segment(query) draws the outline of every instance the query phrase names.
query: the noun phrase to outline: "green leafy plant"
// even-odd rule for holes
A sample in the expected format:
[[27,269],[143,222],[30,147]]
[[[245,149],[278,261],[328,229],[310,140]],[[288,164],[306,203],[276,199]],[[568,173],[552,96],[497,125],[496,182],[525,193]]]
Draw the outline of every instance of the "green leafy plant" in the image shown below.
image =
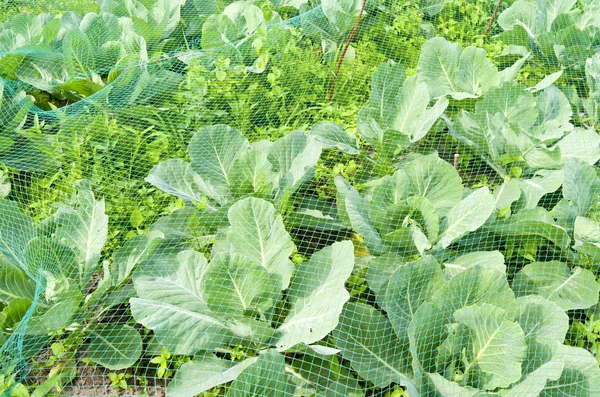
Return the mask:
[[[229,226],[222,237],[214,243],[209,262],[202,253],[191,250],[156,256],[137,269],[133,279],[138,298],[131,298],[131,310],[136,321],[153,330],[157,341],[173,354],[195,354],[194,360],[182,365],[169,386],[169,394],[181,396],[191,396],[236,379],[228,389],[228,393],[235,393],[239,390],[277,390],[277,395],[289,395],[292,383],[285,370],[287,365],[281,351],[297,351],[328,356],[336,352],[325,346],[314,345],[336,327],[343,304],[350,297],[343,285],[353,269],[354,260],[352,243],[347,241],[334,244],[317,252],[308,260],[295,265],[289,258],[294,249],[294,244],[285,229],[281,216],[271,203],[257,198],[245,198],[232,205],[228,211]],[[228,349],[241,344],[244,348],[243,360],[233,360],[238,355]],[[219,357],[214,353],[230,353],[232,361]],[[257,375],[264,380],[257,382]]]

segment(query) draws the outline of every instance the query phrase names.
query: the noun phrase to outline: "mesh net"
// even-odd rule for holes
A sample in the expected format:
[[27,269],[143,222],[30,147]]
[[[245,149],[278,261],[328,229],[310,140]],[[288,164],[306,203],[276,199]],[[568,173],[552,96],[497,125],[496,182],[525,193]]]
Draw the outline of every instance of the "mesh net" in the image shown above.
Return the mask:
[[600,2],[596,0],[104,0],[37,1],[3,0],[0,13],[0,396],[7,397],[150,395],[163,397],[222,396],[410,397],[429,396],[600,396],[600,283],[600,177],[596,164],[600,159]]

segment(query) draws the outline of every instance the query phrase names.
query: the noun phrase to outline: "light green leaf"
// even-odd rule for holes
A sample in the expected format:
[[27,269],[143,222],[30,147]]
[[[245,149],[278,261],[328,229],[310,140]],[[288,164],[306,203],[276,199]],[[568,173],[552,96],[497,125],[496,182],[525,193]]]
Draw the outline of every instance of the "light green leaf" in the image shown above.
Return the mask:
[[486,390],[492,390],[498,387],[507,387],[521,378],[521,364],[524,360],[526,351],[525,336],[519,324],[507,319],[507,311],[486,303],[479,305],[465,307],[456,311],[453,316],[458,323],[466,325],[471,331],[471,350],[467,355],[466,360],[465,377],[469,383],[478,388],[482,388]]
[[126,242],[116,250],[113,256],[113,269],[116,269],[116,279],[115,284],[119,285],[126,281],[136,265],[145,260],[150,256],[165,237],[163,233],[159,231],[152,231],[146,234],[136,236]]
[[433,299],[440,304],[451,313],[462,308],[479,303],[487,303],[501,308],[511,313],[516,307],[516,300],[514,295],[507,282],[505,274],[495,269],[479,266],[472,266],[457,275],[447,282],[434,294]]
[[87,352],[88,359],[113,371],[128,368],[134,364],[140,357],[142,353],[142,340],[139,332],[135,329],[126,325],[112,325],[105,327],[100,327],[90,330],[89,333]]
[[333,333],[336,345],[342,352],[344,358],[350,361],[350,365],[362,378],[373,383],[378,387],[385,387],[391,383],[395,382],[405,385],[411,395],[419,396],[415,385],[410,379],[410,364],[406,350],[406,343],[401,341],[397,338],[389,321],[378,311],[372,306],[356,302],[351,302],[346,305],[340,319],[340,323]]
[[273,172],[271,163],[267,160],[267,154],[252,148],[240,153],[233,165],[230,172],[230,179],[233,183],[231,187],[231,191],[234,197],[240,197],[250,195],[255,195],[270,198],[276,181],[276,176]]
[[1,316],[3,320],[1,325],[0,323],[0,333],[3,329],[11,329],[22,320],[32,303],[31,299],[25,298],[17,298],[12,300],[4,307],[0,313],[0,318]]
[[321,145],[314,136],[308,135],[301,131],[295,131],[274,142],[268,149],[268,160],[273,166],[273,171],[279,175],[279,186],[278,198],[285,194],[287,189],[291,190],[287,194],[292,193],[304,179],[311,168],[315,166],[320,157],[322,149]]
[[34,272],[28,266],[23,257],[23,250],[29,241],[35,236],[35,232],[31,218],[22,212],[15,201],[11,201],[4,199],[0,199],[0,252],[8,258],[17,263],[22,270],[26,272]]
[[[396,186],[396,195],[406,198],[412,196],[419,196],[426,197],[436,209],[440,216],[445,216],[449,210],[461,201],[462,197],[462,181],[456,170],[452,165],[441,159],[435,154],[431,154],[419,158],[409,163],[402,169],[396,172],[399,174],[404,174],[407,179],[405,183],[398,183]],[[406,179],[398,177],[397,181],[403,181]]]
[[240,153],[248,148],[249,144],[245,137],[237,130],[225,125],[214,125],[202,129],[195,134],[191,140],[189,146],[189,153],[192,164],[192,168],[203,180],[208,182],[221,196],[228,196],[231,186],[235,181],[230,180],[230,171],[236,159]]
[[225,199],[212,186],[193,170],[191,165],[179,159],[171,159],[160,163],[153,168],[150,173],[144,180],[166,193],[171,194],[189,203],[201,203],[205,195],[219,203],[223,203]]
[[499,395],[502,397],[520,397],[526,395],[533,395],[538,396],[549,381],[555,381],[559,379],[564,368],[564,364],[558,360],[554,360],[545,363],[529,374],[516,385],[509,389],[500,390]]
[[537,23],[537,7],[535,2],[529,2],[522,0],[517,0],[507,9],[502,12],[498,17],[498,23],[504,31],[513,30],[517,25],[525,30],[530,38],[535,38],[541,31]]
[[259,357],[254,357],[246,359],[238,363],[216,357],[215,355],[206,353],[198,355],[191,361],[183,364],[167,387],[167,392],[170,397],[192,397],[220,385],[233,381],[247,368],[255,364]]
[[35,289],[36,285],[34,281],[29,278],[22,270],[6,262],[0,262],[0,302],[7,303],[14,299],[25,298],[30,300],[34,300]]
[[564,179],[564,174],[562,170],[553,170],[549,171],[545,170],[540,170],[534,176],[529,179],[518,179],[517,182],[522,191],[526,209],[534,209],[538,204],[542,197],[547,194],[552,193],[559,189],[563,183]]
[[[352,228],[360,237],[364,239],[364,243],[371,255],[379,255],[383,253],[385,249],[379,233],[373,224],[370,218],[368,209],[368,201],[360,195],[353,186],[349,186],[344,198],[338,199],[340,210],[345,210],[340,217],[347,217]],[[335,178],[338,189],[346,183],[346,182],[340,175]]]
[[[264,267],[242,255],[236,254],[217,254],[212,259],[207,272],[205,276],[203,290],[206,296],[207,305],[219,318],[226,319],[242,318],[244,311],[251,309],[257,309],[267,310],[274,303],[274,299],[279,296],[280,286],[279,280],[273,278]],[[271,302],[265,307],[258,308],[256,300],[261,297]],[[264,294],[270,295],[265,298]]]
[[517,273],[513,282],[513,289],[518,296],[537,294],[555,303],[564,310],[585,309],[597,304],[600,291],[600,285],[595,279],[593,273],[586,269],[575,267],[571,271],[566,263],[558,261],[534,262],[527,265]]
[[572,158],[578,159],[586,162],[591,165],[596,164],[600,159],[600,135],[593,129],[576,128],[558,142],[556,144],[560,151],[561,159],[563,163]]
[[42,271],[47,272],[55,276],[62,275],[63,277],[76,280],[80,286],[88,282],[87,278],[82,278],[84,268],[77,261],[77,254],[69,247],[59,242],[46,237],[36,237],[29,241],[23,251],[23,256],[30,270],[35,274]]
[[531,210],[525,209],[514,215],[508,221],[497,221],[490,224],[485,227],[490,232],[506,238],[522,238],[530,236],[535,236],[544,238],[555,244],[562,249],[568,249],[571,242],[569,235],[564,228],[556,224],[553,219],[546,210],[540,207]]
[[446,379],[438,373],[429,373],[428,375],[430,379],[435,386],[436,390],[443,396],[462,397],[474,397],[479,391],[476,389],[462,387],[455,382]]
[[406,258],[396,253],[391,253],[380,256],[369,258],[366,279],[369,287],[375,294],[379,305],[385,310],[385,297],[390,278],[398,268],[406,264]]
[[132,314],[137,322],[154,331],[157,338],[172,354],[192,354],[199,350],[216,347],[229,338],[230,334],[225,324],[216,318],[207,305],[206,297],[202,287],[208,265],[203,255],[195,251],[182,251],[177,256],[167,255],[145,263],[137,269],[133,276],[133,281],[138,297],[130,300]]
[[297,267],[294,279],[288,291],[288,298],[291,308],[285,320],[278,329],[283,333],[277,344],[278,349],[285,350],[299,343],[311,344],[322,339],[338,325],[338,320],[344,304],[348,300],[349,295],[345,288],[345,282],[350,275],[354,266],[353,244],[349,241],[335,243],[313,254],[310,260],[300,263]]
[[276,351],[270,350],[260,356],[257,361],[242,372],[227,390],[226,397],[242,397],[253,396],[276,397],[290,397],[294,396],[294,386],[290,381],[285,370],[286,366],[285,357]]
[[540,394],[541,397],[567,396],[580,396],[591,397],[595,395],[600,388],[600,371],[597,360],[585,349],[571,346],[559,345],[555,357],[556,360],[564,363],[564,369],[559,379],[554,381],[549,381],[546,386]]
[[491,87],[499,85],[499,77],[498,70],[487,56],[485,50],[470,46],[463,51],[459,43],[451,43],[441,37],[436,37],[428,41],[423,45],[417,68],[417,75],[419,79],[427,84],[430,94],[434,97],[441,97],[449,94],[455,99],[476,98],[486,92]]
[[62,41],[62,47],[64,58],[65,67],[70,75],[76,77],[87,77],[89,73],[95,70],[95,54],[94,49],[87,35],[77,28],[66,33]]
[[495,201],[487,186],[476,190],[464,199],[449,211],[446,220],[446,228],[441,235],[437,245],[440,248],[445,248],[455,241],[469,232],[476,230],[483,225],[493,212],[495,208]]
[[399,338],[405,338],[407,335],[407,329],[414,316],[414,314],[421,304],[430,298],[444,283],[443,274],[439,264],[432,256],[425,256],[419,259],[398,267],[395,272],[391,275],[385,295],[385,308],[387,312],[389,320]]
[[79,280],[83,283],[87,283],[98,264],[102,250],[107,240],[108,226],[108,217],[105,212],[105,206],[104,199],[96,200],[88,182],[84,182],[79,184],[70,204],[61,206],[53,216],[45,221],[43,227],[49,228],[53,238],[72,248],[76,253],[79,266]]
[[504,257],[500,251],[481,251],[479,252],[471,252],[452,259],[447,262],[444,262],[444,274],[447,279],[449,279],[469,268],[475,266],[482,266],[495,269],[506,274],[506,267]]
[[509,179],[511,180],[506,181],[501,185],[494,190],[493,195],[495,200],[495,204],[496,210],[500,211],[512,205],[516,201],[520,198],[521,194],[521,190],[519,186],[518,181],[514,179]]
[[534,86],[527,89],[528,91],[533,93],[544,90],[556,82],[562,75],[564,71],[562,70],[557,71],[559,72],[552,73],[545,77],[539,82]]
[[514,317],[524,332],[526,339],[532,338],[542,342],[553,340],[563,343],[569,328],[569,317],[560,306],[538,295],[528,295],[517,298],[517,310]]
[[[315,136],[319,142],[320,142],[326,147],[334,147],[343,153],[354,155],[361,153],[357,146],[356,140],[351,137],[341,126],[335,123],[325,122],[319,122],[313,126],[311,130],[311,135]],[[371,96],[374,95],[372,90]]]
[[281,289],[287,288],[293,271],[293,263],[289,259],[294,249],[294,244],[290,236],[285,229],[282,218],[271,203],[263,200],[251,197],[237,202],[229,208],[228,217],[231,225],[227,232],[227,240],[230,244],[230,252],[243,255],[264,267],[271,274],[275,274],[280,277]]

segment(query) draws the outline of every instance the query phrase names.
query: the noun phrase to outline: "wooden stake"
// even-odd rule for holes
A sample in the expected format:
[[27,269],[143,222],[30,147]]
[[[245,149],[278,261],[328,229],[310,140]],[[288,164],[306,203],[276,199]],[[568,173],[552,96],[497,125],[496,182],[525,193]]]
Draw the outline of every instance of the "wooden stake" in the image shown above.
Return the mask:
[[491,28],[494,22],[500,6],[502,2],[502,0],[498,0],[497,4],[496,5],[491,18],[489,24],[488,24],[483,36],[484,38],[485,39]]
[[328,101],[331,102],[334,94],[336,82],[341,66],[346,54],[349,47],[356,33],[361,22],[367,0],[363,0],[359,14],[356,22],[354,26],[338,60],[334,74],[331,84],[328,99]]

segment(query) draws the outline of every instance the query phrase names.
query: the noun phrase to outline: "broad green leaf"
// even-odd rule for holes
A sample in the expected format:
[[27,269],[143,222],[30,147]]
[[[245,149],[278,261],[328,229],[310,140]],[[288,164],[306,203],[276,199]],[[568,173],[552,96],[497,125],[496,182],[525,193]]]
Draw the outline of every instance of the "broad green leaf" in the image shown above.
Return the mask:
[[179,159],[171,159],[158,164],[151,171],[145,180],[159,189],[167,193],[175,196],[186,202],[193,203],[201,203],[205,196],[223,204],[224,200],[220,193],[192,169],[191,165]]
[[564,179],[564,174],[562,170],[553,170],[549,171],[545,170],[540,170],[534,176],[529,179],[518,179],[517,182],[522,192],[522,196],[525,201],[525,209],[534,209],[538,204],[543,196],[547,194],[552,193],[559,189],[563,183]]
[[571,240],[565,229],[555,223],[553,218],[549,215],[547,211],[540,207],[530,210],[522,210],[506,221],[497,221],[487,225],[485,230],[502,237],[509,238],[540,237],[545,239],[555,244],[562,249],[566,249],[570,246]]
[[[327,122],[318,122],[311,130],[311,135],[315,136],[325,147],[334,147],[343,153],[354,155],[361,153],[357,146],[356,140],[351,137],[341,126],[335,123]],[[372,90],[371,95],[374,95]]]
[[292,193],[304,179],[311,168],[315,166],[320,157],[322,149],[321,145],[314,136],[308,135],[300,131],[295,131],[273,142],[268,151],[268,160],[272,164],[274,173],[279,174],[279,187],[278,198],[286,194],[286,189],[290,189]]
[[445,223],[446,227],[437,244],[438,248],[445,248],[455,241],[469,232],[476,230],[483,225],[493,212],[495,208],[495,201],[487,186],[476,190],[460,202],[448,212]]
[[430,16],[435,16],[441,12],[447,0],[420,0],[419,2],[420,6],[420,10],[424,12]]
[[373,383],[378,387],[385,387],[393,382],[405,385],[411,395],[419,395],[414,384],[410,379],[411,374],[406,350],[406,343],[399,340],[396,336],[390,321],[372,306],[356,302],[347,303],[340,318],[340,323],[333,333],[336,345],[342,352],[343,357],[350,361],[350,365],[362,378]]
[[526,395],[539,395],[549,381],[555,381],[559,379],[563,370],[564,364],[556,359],[555,361],[550,361],[545,363],[524,378],[516,385],[509,389],[500,390],[499,395],[502,397],[520,397]]
[[585,216],[590,207],[598,202],[600,194],[600,179],[594,167],[580,160],[570,159],[564,163],[564,179],[562,192],[565,199],[574,212],[575,216],[580,215]]
[[597,360],[586,349],[570,346],[560,345],[555,355],[556,360],[564,362],[564,369],[559,379],[553,381],[549,381],[539,396],[543,397],[566,396],[594,396],[600,388],[600,371]]
[[391,157],[395,152],[424,137],[448,106],[448,101],[443,97],[429,108],[430,98],[426,88],[426,84],[418,81],[414,76],[405,80],[405,73],[402,65],[389,61],[380,66],[372,79],[372,87],[371,96],[368,106],[363,108],[359,113],[358,126],[359,133],[374,147],[381,153]]
[[562,344],[569,328],[569,317],[560,306],[538,295],[528,295],[517,298],[517,310],[514,316],[516,322],[518,322],[525,335],[525,339],[534,338],[541,342],[552,340],[556,340]]
[[294,249],[294,244],[290,236],[285,229],[282,218],[271,203],[257,198],[248,198],[237,202],[229,208],[228,217],[231,225],[227,232],[227,240],[230,244],[230,252],[240,254],[256,262],[266,269],[271,274],[280,276],[281,289],[287,288],[293,271],[293,263],[289,259]]
[[273,172],[271,163],[269,162],[265,153],[252,148],[250,148],[239,155],[231,169],[230,176],[230,180],[234,182],[231,187],[232,194],[236,197],[240,197],[250,195],[255,195],[261,197],[269,197],[273,191],[276,180],[276,176]]
[[444,281],[442,271],[438,262],[432,256],[426,256],[398,267],[391,277],[389,281],[385,295],[385,306],[389,320],[399,338],[405,338],[407,335],[407,329],[414,316],[414,314],[421,304],[427,300],[443,285]]
[[446,379],[438,373],[429,373],[428,375],[430,379],[435,386],[436,390],[444,396],[461,397],[472,397],[476,396],[479,391],[477,389],[462,387],[457,383]]
[[196,355],[193,360],[183,364],[167,387],[168,395],[172,397],[192,397],[220,385],[233,381],[247,368],[255,364],[259,357],[248,358],[242,361],[237,363],[219,358],[213,354],[205,353]]
[[23,251],[23,256],[28,267],[34,274],[44,271],[56,276],[60,275],[78,281],[76,282],[81,286],[89,281],[83,278],[84,272],[84,268],[82,264],[77,261],[77,254],[69,247],[59,242],[46,237],[35,237],[26,245]]
[[573,233],[575,242],[574,247],[576,250],[588,254],[597,261],[600,257],[600,223],[585,217],[577,216],[574,222],[574,229]]
[[[273,278],[264,267],[248,258],[238,254],[217,254],[212,259],[205,276],[203,290],[206,296],[207,305],[215,315],[223,319],[241,318],[246,310],[253,309],[267,310],[274,302],[275,298],[279,296],[281,286],[279,280]],[[271,302],[265,307],[257,307],[261,302],[256,300],[261,297]]]
[[0,251],[3,255],[17,263],[22,270],[29,274],[33,274],[34,269],[30,269],[24,259],[23,254],[23,250],[27,244],[35,235],[32,219],[22,212],[16,202],[4,199],[0,199]]
[[536,107],[539,112],[537,124],[532,133],[535,138],[545,142],[560,138],[565,134],[573,130],[574,126],[571,123],[573,112],[569,101],[563,92],[555,86],[551,85],[543,90],[536,98]]
[[227,391],[226,397],[239,397],[254,396],[279,397],[294,396],[294,387],[285,370],[286,366],[285,357],[276,351],[270,350],[260,356],[255,363],[244,370],[231,385]]
[[22,270],[6,262],[0,262],[0,302],[7,303],[14,299],[25,298],[30,300],[34,299],[36,285],[34,281],[29,278]]
[[436,209],[440,216],[445,216],[449,210],[461,201],[463,189],[461,179],[456,170],[452,165],[441,159],[435,154],[430,154],[419,158],[409,163],[402,169],[397,171],[398,175],[402,173],[406,175],[407,180],[405,184],[399,184],[396,186],[397,194],[405,197],[414,196],[421,196],[427,198]]
[[451,43],[443,38],[439,37],[428,40],[423,46],[417,68],[417,74],[420,80],[426,83],[432,96],[435,97],[440,97],[449,93],[458,92],[456,82],[462,49],[459,43]]
[[572,271],[566,263],[558,261],[534,262],[527,265],[517,273],[513,282],[513,289],[518,296],[537,294],[555,303],[564,310],[585,309],[597,304],[600,291],[600,285],[595,279],[593,273],[580,267],[575,267]]
[[534,38],[541,32],[537,22],[537,7],[535,2],[529,2],[522,0],[518,0],[498,16],[498,23],[505,31],[512,30],[517,26],[522,27],[530,38]]
[[72,248],[77,255],[77,261],[79,265],[79,279],[83,284],[88,281],[97,265],[107,239],[108,227],[108,217],[105,212],[105,206],[104,199],[96,200],[88,183],[80,183],[70,205],[62,205],[49,221],[53,238]]
[[22,320],[32,303],[31,299],[25,298],[17,298],[12,300],[5,306],[3,308],[0,315],[3,320],[0,328],[0,332],[4,329],[11,329]]
[[[383,126],[390,125],[395,117],[395,105],[399,100],[399,96],[406,77],[406,74],[403,65],[390,60],[379,66],[372,78],[369,105],[371,110],[370,114]],[[378,137],[366,136],[365,138],[380,142],[383,137]]]
[[354,268],[354,252],[353,244],[349,241],[335,243],[313,254],[310,260],[298,264],[295,275],[287,294],[291,308],[285,320],[278,329],[283,334],[277,343],[278,350],[286,350],[299,343],[311,344],[322,339],[338,325],[338,320],[345,302],[349,299],[349,294],[345,288],[345,283]]
[[462,308],[456,311],[453,316],[458,323],[466,325],[471,331],[471,349],[466,358],[465,378],[473,386],[487,390],[492,390],[498,387],[508,387],[521,378],[521,364],[524,360],[526,351],[525,338],[523,331],[518,324],[507,319],[507,311],[488,304],[481,304]]
[[533,92],[534,93],[543,90],[547,88],[556,82],[562,75],[564,71],[565,70],[559,70],[558,72],[552,73],[545,77],[539,82],[534,86],[527,89],[529,92]]
[[245,137],[237,130],[224,125],[215,125],[201,129],[195,134],[191,140],[189,146],[189,153],[192,164],[192,169],[204,180],[212,186],[222,196],[228,196],[231,186],[235,181],[230,180],[230,171],[236,159],[240,153],[248,148],[249,144]]
[[322,0],[321,4],[323,13],[331,24],[335,29],[338,35],[342,35],[350,31],[359,15],[362,4],[360,0]]
[[498,70],[487,56],[485,50],[470,46],[463,51],[459,43],[451,43],[441,37],[436,37],[428,41],[423,45],[417,68],[417,75],[419,79],[427,84],[430,94],[434,97],[441,97],[449,94],[455,99],[476,98],[486,92],[490,87],[499,85],[499,79]]
[[520,198],[521,194],[521,190],[518,183],[516,179],[511,179],[506,181],[501,185],[494,190],[493,195],[495,200],[495,204],[496,210],[500,211],[512,205],[516,201]]
[[[340,210],[344,210],[342,217],[347,217],[351,227],[364,241],[364,243],[371,255],[379,255],[383,253],[385,249],[379,233],[376,229],[371,220],[368,212],[368,201],[359,194],[357,190],[353,186],[349,186],[345,196],[338,200]],[[346,182],[341,176],[337,176],[335,179],[337,187],[343,186]]]
[[474,266],[468,268],[454,277],[450,280],[442,285],[440,289],[434,294],[433,299],[441,305],[451,313],[462,308],[479,303],[487,303],[498,307],[510,312],[516,308],[516,300],[514,295],[507,282],[505,274],[495,269],[479,266]]
[[119,285],[126,281],[137,264],[147,259],[164,239],[165,237],[163,233],[159,231],[152,231],[146,234],[136,236],[126,242],[116,250],[113,256],[113,269],[116,269],[116,279],[115,284]]
[[572,158],[578,159],[586,162],[591,165],[596,164],[600,159],[600,136],[595,130],[591,129],[576,128],[558,142],[556,144],[560,151],[561,159],[563,163]]
[[390,278],[398,268],[406,264],[406,258],[396,253],[392,253],[370,258],[367,269],[366,279],[369,287],[375,294],[379,305],[385,310],[385,297]]
[[156,262],[150,261],[146,262],[133,274],[133,281],[138,297],[130,300],[132,314],[137,322],[154,331],[157,338],[173,354],[192,354],[199,350],[216,347],[229,338],[230,334],[225,324],[216,318],[208,307],[205,294],[201,288],[206,275],[208,264],[203,255],[195,251],[190,250],[179,253],[176,257],[169,255],[157,258]]
[[418,82],[417,78],[413,76],[406,79],[402,88],[398,96],[398,101],[391,129],[398,131],[409,137],[411,142],[416,142],[423,138],[446,109],[448,105],[448,101],[444,98],[439,99],[430,109],[428,106],[430,99],[426,89],[426,84]]
[[91,72],[95,70],[95,53],[88,36],[79,29],[73,29],[66,33],[62,41],[62,48],[64,56],[65,67],[70,75],[75,76],[86,76]]
[[475,266],[481,266],[491,268],[506,273],[506,267],[504,257],[500,251],[481,251],[479,252],[473,252],[462,255],[443,263],[444,267],[444,276],[449,279],[469,268]]
[[93,362],[101,365],[110,370],[116,371],[128,368],[134,364],[140,357],[142,353],[142,338],[137,330],[126,325],[112,325],[105,327],[101,327],[95,328],[89,331],[88,346],[86,351],[88,358]]
[[545,1],[537,0],[538,11],[538,15],[540,14],[543,21],[543,26],[548,32],[552,27],[553,23],[559,15],[569,12],[573,7],[576,3],[576,0],[549,0]]

